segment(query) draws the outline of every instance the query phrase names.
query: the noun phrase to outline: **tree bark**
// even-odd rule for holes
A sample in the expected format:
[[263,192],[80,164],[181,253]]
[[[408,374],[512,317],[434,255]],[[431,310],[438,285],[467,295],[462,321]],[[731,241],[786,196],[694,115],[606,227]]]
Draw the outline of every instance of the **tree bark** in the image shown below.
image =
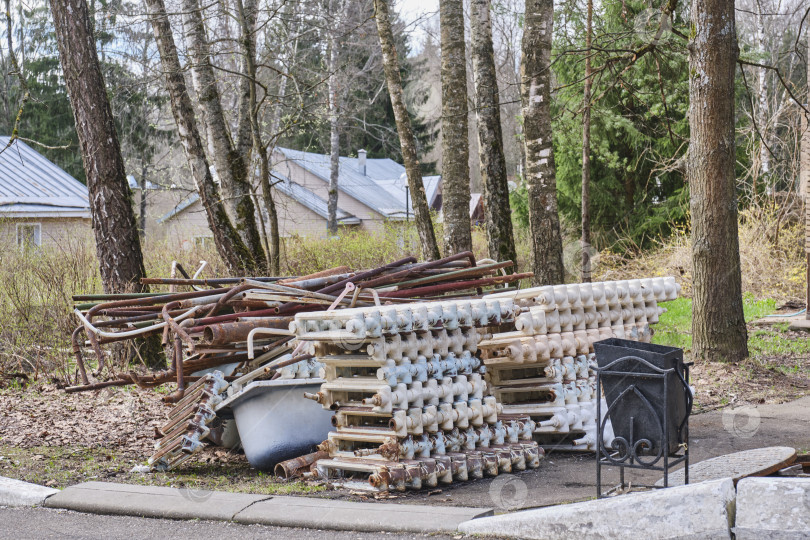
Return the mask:
[[471,51],[475,89],[480,170],[485,197],[484,205],[489,257],[499,261],[511,260],[517,262],[512,226],[510,202],[500,114],[500,102],[494,57],[490,9],[490,0],[471,0]]
[[410,118],[404,100],[399,61],[390,20],[388,0],[374,0],[375,16],[382,52],[384,71],[393,109],[413,207],[423,260],[437,260],[440,256],[439,248],[436,240],[423,182],[420,164],[416,148],[416,142]]
[[[336,36],[337,31],[335,21],[329,28],[327,59],[328,85],[328,107],[330,131],[330,176],[327,205],[328,214],[327,223],[327,230],[332,235],[337,235],[338,230],[337,217],[339,170],[339,129],[338,94],[337,67],[339,56],[339,51]],[[334,9],[330,9],[330,16],[335,17]],[[337,0],[333,0],[329,5],[334,6]]]
[[[804,203],[805,221],[806,284],[806,306],[810,306],[810,113],[801,110],[802,117],[801,126],[802,127],[800,175],[800,183],[799,192]],[[806,103],[810,103],[810,69],[807,69]],[[810,57],[810,30],[807,30],[807,57]],[[806,310],[806,319],[810,320],[810,310]]]
[[[761,67],[757,68],[758,82],[758,107],[756,111],[752,111],[752,114],[756,115],[756,122],[759,133],[759,158],[760,162],[759,173],[764,177],[763,180],[767,182],[767,177],[770,172],[770,157],[767,140],[768,110],[766,68]],[[759,53],[764,55],[768,54],[765,33],[765,14],[763,3],[761,0],[756,1],[757,12],[756,16],[757,36],[757,42],[759,49]],[[753,196],[755,201],[759,200],[755,190]],[[754,180],[754,186],[756,189],[756,177]]]
[[716,361],[739,361],[748,355],[747,334],[742,305],[735,166],[734,87],[735,68],[739,50],[736,38],[734,0],[692,0],[691,13],[692,36],[689,45],[690,71],[690,106],[689,110],[690,142],[687,174],[691,199],[693,279],[693,354],[695,358]]
[[551,74],[550,70],[553,14],[553,0],[526,0],[521,65],[521,98],[524,123],[524,140],[526,159],[525,175],[528,194],[528,204],[533,260],[534,284],[540,285],[564,283],[564,271],[562,259],[562,242],[559,222],[551,123],[550,98]]
[[139,208],[140,214],[138,220],[138,228],[141,239],[145,238],[146,230],[147,191],[147,179],[148,163],[142,159],[141,162],[141,171]]
[[442,179],[444,234],[444,247],[447,254],[472,250],[472,243],[469,207],[471,195],[470,190],[467,89],[465,46],[465,32],[462,0],[440,0],[442,116]]
[[[262,192],[263,201],[267,209],[270,223],[270,240],[268,248],[268,267],[273,275],[278,275],[280,271],[280,235],[278,225],[278,217],[271,191],[270,178],[271,171],[268,145],[263,140],[258,118],[256,50],[255,30],[256,22],[256,5],[255,0],[236,0],[242,32],[242,50],[245,75],[241,82],[247,81],[247,108],[246,112],[249,123],[248,129],[251,139],[251,143],[260,163],[260,184]],[[289,8],[285,8],[285,12],[289,13]]]
[[145,272],[142,251],[123,159],[112,113],[99,63],[87,4],[85,0],[52,0],[51,5],[58,48],[67,89],[71,101],[87,182],[92,222],[103,286],[106,293],[141,291],[146,289],[139,283]]
[[590,202],[590,149],[591,103],[592,69],[591,60],[592,30],[593,0],[587,0],[585,77],[583,93],[583,139],[582,162],[581,201],[581,282],[592,282],[591,253]]
[[255,208],[252,201],[248,176],[249,156],[244,155],[233,145],[223,111],[216,79],[211,61],[205,26],[199,4],[197,0],[183,0],[185,34],[190,54],[193,61],[192,70],[193,80],[199,101],[202,120],[207,129],[209,143],[212,149],[212,156],[225,198],[226,206],[234,221],[235,227],[243,241],[252,254],[255,266],[252,270],[259,270],[265,256],[256,222]]
[[255,267],[253,256],[230,221],[221,199],[220,194],[212,176],[196,121],[193,106],[188,93],[169,21],[163,0],[145,0],[153,28],[166,82],[166,86],[171,102],[171,106],[181,142],[210,228],[219,254],[231,273],[239,274]]

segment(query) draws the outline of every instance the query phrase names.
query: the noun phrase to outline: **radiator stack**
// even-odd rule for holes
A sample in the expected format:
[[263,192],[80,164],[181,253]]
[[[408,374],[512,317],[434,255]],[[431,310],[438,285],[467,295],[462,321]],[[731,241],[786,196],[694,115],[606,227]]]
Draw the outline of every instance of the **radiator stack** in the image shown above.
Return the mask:
[[595,449],[596,417],[596,402],[593,342],[613,337],[649,342],[652,335],[650,327],[664,310],[656,303],[675,299],[680,289],[673,277],[540,287],[484,296],[484,300],[513,299],[521,312],[516,316],[513,330],[488,335],[478,345],[487,373],[486,377],[497,401],[508,415],[528,416],[536,423],[533,438],[546,450],[555,449],[591,451]]
[[316,463],[320,475],[343,485],[384,490],[427,487],[539,466],[543,452],[531,438],[537,426],[526,414],[504,414],[496,396],[488,392],[478,346],[482,333],[513,328],[517,309],[511,297],[487,299],[413,303],[335,311],[297,314],[291,329],[323,366],[324,383],[318,393],[307,396],[336,412],[333,421],[335,428],[320,447],[330,455]]

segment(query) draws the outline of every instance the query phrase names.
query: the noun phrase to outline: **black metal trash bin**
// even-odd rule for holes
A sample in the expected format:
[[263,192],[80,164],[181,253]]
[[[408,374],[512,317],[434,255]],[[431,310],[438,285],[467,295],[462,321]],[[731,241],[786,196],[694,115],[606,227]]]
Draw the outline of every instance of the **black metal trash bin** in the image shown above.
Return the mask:
[[[668,445],[668,454],[677,454],[680,445],[687,443],[685,428],[692,406],[692,394],[688,384],[688,366],[683,363],[683,350],[676,348],[616,338],[612,338],[594,343],[594,349],[614,435],[633,446],[632,452],[641,455],[658,455],[661,448]],[[662,376],[666,370],[672,370],[664,376],[662,385]],[[641,440],[647,443],[636,446]]]

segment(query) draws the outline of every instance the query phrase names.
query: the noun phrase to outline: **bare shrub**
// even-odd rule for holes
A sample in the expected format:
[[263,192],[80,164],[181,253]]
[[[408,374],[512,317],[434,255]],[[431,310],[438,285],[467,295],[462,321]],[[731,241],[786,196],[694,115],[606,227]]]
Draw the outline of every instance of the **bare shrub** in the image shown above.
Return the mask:
[[[742,283],[743,291],[759,299],[772,298],[778,301],[803,298],[805,282],[804,235],[803,223],[799,221],[787,221],[780,219],[778,209],[767,210],[759,209],[742,211],[739,230]],[[687,297],[691,296],[692,275],[690,239],[686,230],[680,228],[670,237],[660,241],[655,249],[640,253],[619,254],[607,251],[600,254],[600,263],[595,272],[595,280],[611,280],[672,275],[676,277],[683,287],[682,294]]]

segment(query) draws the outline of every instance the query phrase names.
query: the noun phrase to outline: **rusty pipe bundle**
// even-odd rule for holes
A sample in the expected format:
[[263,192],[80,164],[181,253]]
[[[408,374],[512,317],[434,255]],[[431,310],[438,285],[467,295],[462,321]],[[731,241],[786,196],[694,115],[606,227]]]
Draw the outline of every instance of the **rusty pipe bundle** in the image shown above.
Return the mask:
[[[296,314],[331,307],[338,309],[417,301],[424,297],[439,299],[448,294],[455,298],[480,296],[482,289],[496,290],[531,274],[508,274],[506,268],[512,265],[510,261],[477,265],[472,253],[464,252],[433,261],[419,263],[411,256],[368,270],[354,271],[346,265],[303,276],[271,277],[236,277],[199,279],[181,271],[184,277],[144,278],[143,284],[169,286],[171,290],[148,293],[87,295],[76,296],[76,315],[81,323],[73,333],[73,348],[82,385],[70,386],[70,392],[95,389],[101,384],[106,386],[132,384],[151,387],[175,380],[179,388],[183,388],[183,381],[197,370],[227,364],[238,364],[249,370],[276,357],[288,341],[265,333],[254,337],[259,355],[254,363],[248,358],[249,340],[258,328],[285,330]],[[113,373],[104,351],[105,344],[149,337],[159,333],[170,362],[168,371],[147,375]],[[109,372],[113,379],[92,381],[83,357],[82,331],[100,363],[93,377]],[[192,291],[175,291],[183,287],[192,287]]]

